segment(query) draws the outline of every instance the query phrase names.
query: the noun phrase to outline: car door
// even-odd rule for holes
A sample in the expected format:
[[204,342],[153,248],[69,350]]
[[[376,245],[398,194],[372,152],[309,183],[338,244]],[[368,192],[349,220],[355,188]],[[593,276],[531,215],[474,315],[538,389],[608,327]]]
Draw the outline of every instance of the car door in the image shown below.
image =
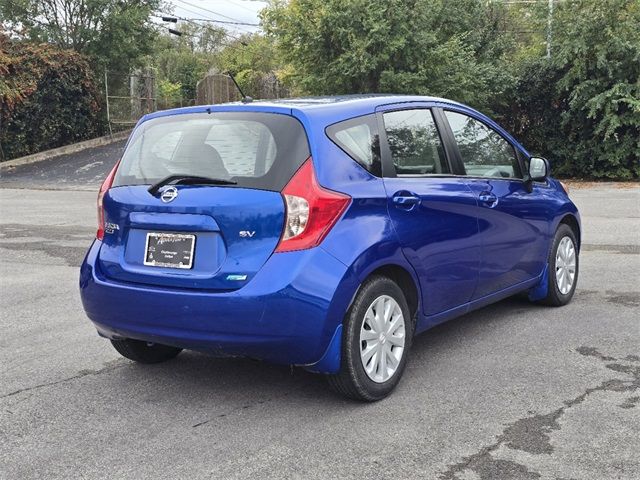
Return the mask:
[[436,315],[468,303],[476,287],[480,265],[480,245],[478,223],[475,214],[477,202],[476,197],[463,178],[453,176],[447,148],[440,136],[436,121],[438,112],[425,105],[402,106],[388,106],[379,110],[378,119],[381,136],[381,152],[383,160],[383,174],[388,203],[388,210],[404,253],[417,272],[421,286],[423,311],[427,316]]
[[446,109],[442,113],[448,124],[446,128],[453,138],[455,154],[454,167],[462,174],[477,200],[477,214],[482,244],[482,263],[479,280],[473,299],[477,299],[508,288],[536,277],[541,273],[546,262],[546,251],[548,223],[546,219],[546,204],[541,199],[541,192],[537,189],[530,191],[522,175],[523,168],[516,149],[513,144],[494,128],[468,112]]

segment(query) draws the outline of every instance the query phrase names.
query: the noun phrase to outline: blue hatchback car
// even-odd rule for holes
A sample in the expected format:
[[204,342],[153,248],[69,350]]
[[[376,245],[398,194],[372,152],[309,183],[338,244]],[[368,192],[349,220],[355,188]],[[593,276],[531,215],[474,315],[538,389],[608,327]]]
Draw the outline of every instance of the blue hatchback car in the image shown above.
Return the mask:
[[401,378],[414,335],[442,322],[517,293],[526,292],[531,300],[557,306],[570,302],[576,288],[581,231],[578,211],[560,182],[550,177],[548,161],[532,156],[496,123],[469,107],[444,99],[418,96],[360,95],[192,107],[154,113],[142,118],[131,135],[124,154],[102,185],[98,198],[98,232],[81,268],[80,287],[84,309],[101,335],[109,339],[120,354],[137,362],[152,363],[173,358],[183,349],[257,358],[277,363],[297,365],[326,375],[334,389],[349,397],[373,402],[389,394]]

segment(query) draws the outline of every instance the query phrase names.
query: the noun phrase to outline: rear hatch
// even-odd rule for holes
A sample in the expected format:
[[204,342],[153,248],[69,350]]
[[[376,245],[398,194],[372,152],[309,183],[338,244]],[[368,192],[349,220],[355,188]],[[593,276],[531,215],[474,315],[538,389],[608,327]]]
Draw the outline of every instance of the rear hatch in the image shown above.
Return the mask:
[[[281,190],[310,155],[307,139],[302,125],[290,115],[248,111],[178,114],[147,120],[135,130],[117,170],[112,185],[102,199],[105,233],[99,255],[99,266],[105,276],[118,281],[170,287],[221,290],[236,290],[251,279],[274,251],[281,237],[286,213]],[[170,176],[175,178],[150,193],[150,188]]]

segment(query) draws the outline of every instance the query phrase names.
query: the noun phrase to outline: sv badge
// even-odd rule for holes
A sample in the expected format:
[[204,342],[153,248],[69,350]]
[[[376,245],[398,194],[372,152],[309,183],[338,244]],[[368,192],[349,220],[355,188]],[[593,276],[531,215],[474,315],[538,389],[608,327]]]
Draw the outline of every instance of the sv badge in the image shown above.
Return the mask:
[[239,232],[239,236],[243,238],[253,238],[256,232],[254,231],[253,231],[244,230]]

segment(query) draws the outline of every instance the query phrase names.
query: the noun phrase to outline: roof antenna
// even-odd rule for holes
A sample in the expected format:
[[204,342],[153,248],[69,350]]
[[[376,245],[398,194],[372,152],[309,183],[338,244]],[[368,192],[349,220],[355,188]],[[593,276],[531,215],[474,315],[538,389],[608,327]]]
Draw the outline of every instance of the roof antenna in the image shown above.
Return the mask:
[[240,94],[242,98],[242,103],[249,103],[253,101],[253,98],[244,94],[244,93],[235,79],[231,72],[227,71],[226,75],[230,77]]

